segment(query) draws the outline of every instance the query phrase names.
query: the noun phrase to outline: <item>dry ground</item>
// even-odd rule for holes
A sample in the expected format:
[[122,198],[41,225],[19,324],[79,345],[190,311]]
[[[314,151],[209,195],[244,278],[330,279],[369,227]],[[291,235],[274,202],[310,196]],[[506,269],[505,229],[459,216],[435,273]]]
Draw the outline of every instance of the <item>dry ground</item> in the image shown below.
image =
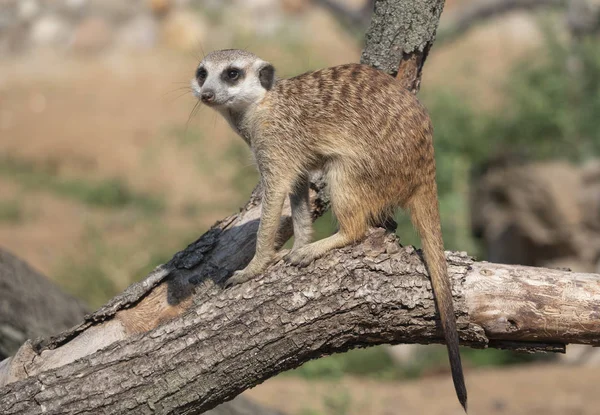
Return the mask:
[[[337,382],[309,381],[294,377],[280,377],[272,379],[245,393],[249,397],[253,398],[262,403],[294,415],[324,414],[323,415],[457,415],[465,414],[456,400],[449,374],[403,382],[386,382],[353,378],[345,378]],[[555,365],[534,365],[502,369],[474,370],[466,372],[469,395],[469,415],[597,415],[600,411],[600,396],[597,391],[600,378],[597,368],[570,367]]]

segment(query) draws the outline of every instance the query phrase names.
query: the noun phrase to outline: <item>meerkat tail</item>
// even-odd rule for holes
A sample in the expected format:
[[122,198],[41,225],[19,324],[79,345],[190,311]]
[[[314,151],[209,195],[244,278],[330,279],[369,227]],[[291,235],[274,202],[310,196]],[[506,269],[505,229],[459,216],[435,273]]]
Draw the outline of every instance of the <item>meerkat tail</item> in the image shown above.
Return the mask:
[[467,394],[459,350],[459,342],[450,283],[448,276],[441,229],[437,193],[437,187],[434,180],[433,183],[423,186],[413,197],[409,205],[412,221],[421,238],[423,251],[427,267],[429,272],[439,314],[441,321],[446,342],[453,381],[458,399],[466,413],[467,409]]

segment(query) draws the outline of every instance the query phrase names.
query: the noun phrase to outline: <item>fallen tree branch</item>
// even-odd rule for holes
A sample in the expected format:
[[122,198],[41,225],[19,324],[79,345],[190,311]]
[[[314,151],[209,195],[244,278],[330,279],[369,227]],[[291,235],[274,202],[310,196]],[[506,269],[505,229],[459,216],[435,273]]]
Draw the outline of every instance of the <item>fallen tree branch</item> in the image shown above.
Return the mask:
[[[23,368],[28,374],[24,380],[9,384],[1,391],[0,413],[8,414],[71,413],[83,410],[98,414],[145,413],[151,409],[160,413],[201,413],[276,374],[314,358],[355,347],[387,343],[433,343],[442,339],[429,282],[420,256],[412,247],[400,248],[395,237],[378,229],[363,243],[333,252],[303,270],[278,263],[259,279],[228,290],[222,290],[222,277],[214,281],[211,274],[185,274],[176,266],[162,285],[178,285],[191,280],[196,288],[194,296],[179,297],[179,304],[189,301],[190,307],[180,309],[182,315],[146,332],[134,335],[125,309],[118,317],[96,325],[89,340],[121,333],[123,337],[97,352],[76,356],[81,344],[76,338],[55,349],[36,350],[31,343],[21,353]],[[600,295],[600,275],[475,262],[465,254],[449,253],[448,258],[461,338],[464,344],[479,347],[495,345],[532,351],[561,349],[566,342],[599,345],[600,321],[596,316]],[[76,362],[52,368],[46,365],[60,355],[62,363],[68,354]],[[198,252],[189,250],[186,259]],[[90,334],[90,328],[82,336]]]

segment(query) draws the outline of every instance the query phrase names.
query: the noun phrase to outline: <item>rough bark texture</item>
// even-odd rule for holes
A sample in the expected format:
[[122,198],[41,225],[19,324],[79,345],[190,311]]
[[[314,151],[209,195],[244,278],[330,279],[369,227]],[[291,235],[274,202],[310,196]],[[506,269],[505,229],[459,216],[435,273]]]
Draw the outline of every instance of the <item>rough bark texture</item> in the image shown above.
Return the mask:
[[[260,215],[260,193],[257,189],[241,213],[226,218],[166,264],[158,268],[143,281],[135,284],[74,328],[46,341],[25,343],[14,357],[0,364],[0,414],[81,414],[158,413],[197,414],[209,409],[276,374],[311,359],[350,348],[385,343],[439,342],[442,338],[428,278],[420,255],[411,247],[401,248],[395,237],[379,229],[360,244],[334,251],[304,269],[275,264],[260,278],[226,290],[221,287],[233,270],[243,267],[254,253],[255,236]],[[488,345],[534,351],[563,349],[566,342],[596,343],[600,331],[597,305],[600,299],[600,276],[509,266],[475,263],[466,254],[450,253],[448,261],[462,342],[479,348]],[[413,91],[418,90],[421,67],[432,42],[443,1],[401,1],[379,0],[375,19],[371,27],[363,60],[389,72],[396,71]],[[313,179],[312,205],[316,217],[328,206],[323,182]],[[289,207],[285,208],[280,243],[291,236]]]
[[79,323],[86,312],[83,304],[65,293],[25,263],[4,249],[0,248],[0,359],[10,356],[29,338],[52,335]]
[[417,92],[420,87],[422,69],[428,53],[435,39],[436,30],[444,4],[444,0],[418,0],[402,1],[376,0],[370,28],[366,36],[366,44],[361,57],[361,62],[370,65],[398,78],[410,91]]

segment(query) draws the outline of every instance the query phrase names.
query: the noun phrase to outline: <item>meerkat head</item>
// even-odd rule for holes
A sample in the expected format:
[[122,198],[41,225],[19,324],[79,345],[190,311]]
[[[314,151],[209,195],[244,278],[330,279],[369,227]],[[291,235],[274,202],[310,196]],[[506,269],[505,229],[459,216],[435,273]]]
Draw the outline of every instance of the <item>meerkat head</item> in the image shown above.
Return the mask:
[[211,52],[200,62],[191,85],[194,95],[205,104],[219,110],[233,110],[237,111],[246,109],[248,106],[261,100],[267,91],[271,89],[275,82],[275,72],[272,65],[262,60],[253,54],[242,50],[229,49]]

